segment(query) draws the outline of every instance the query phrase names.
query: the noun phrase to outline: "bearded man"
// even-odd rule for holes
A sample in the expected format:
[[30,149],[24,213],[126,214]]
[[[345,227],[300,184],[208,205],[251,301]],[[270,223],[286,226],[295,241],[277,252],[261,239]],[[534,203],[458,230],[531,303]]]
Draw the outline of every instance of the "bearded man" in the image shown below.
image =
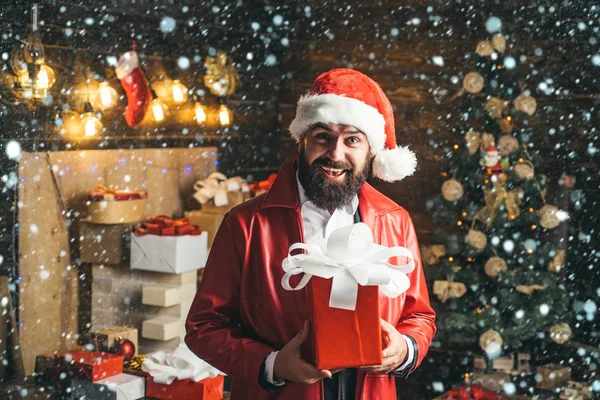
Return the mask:
[[[214,241],[200,287],[186,321],[186,343],[194,353],[232,378],[231,399],[263,399],[388,400],[396,398],[395,376],[407,376],[423,361],[435,332],[435,314],[430,306],[415,231],[408,212],[365,182],[370,175],[389,182],[396,181],[414,173],[417,158],[410,150],[396,145],[394,118],[391,104],[378,84],[368,77],[354,70],[336,69],[319,76],[308,94],[299,100],[296,116],[289,129],[299,145],[299,153],[286,160],[268,192],[232,209],[225,217]],[[350,368],[339,371],[319,370],[301,357],[301,347],[309,336],[307,291],[286,291],[281,284],[283,275],[282,262],[287,256],[290,245],[299,242],[310,244],[326,238],[335,230],[357,222],[366,223],[372,230],[375,243],[390,247],[401,246],[408,248],[414,256],[416,268],[408,275],[411,287],[397,298],[379,297],[379,308],[382,336],[382,364]]]

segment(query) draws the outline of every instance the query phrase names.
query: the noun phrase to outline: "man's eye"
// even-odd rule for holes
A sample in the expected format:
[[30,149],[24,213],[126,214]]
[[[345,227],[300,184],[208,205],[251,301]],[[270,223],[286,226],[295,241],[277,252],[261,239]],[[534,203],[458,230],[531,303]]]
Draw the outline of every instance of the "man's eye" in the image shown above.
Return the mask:
[[360,141],[360,139],[356,137],[351,137],[347,139],[351,144],[358,144]]
[[327,141],[329,139],[329,135],[328,134],[324,132],[319,132],[321,133],[317,133],[315,136],[316,139],[322,141]]

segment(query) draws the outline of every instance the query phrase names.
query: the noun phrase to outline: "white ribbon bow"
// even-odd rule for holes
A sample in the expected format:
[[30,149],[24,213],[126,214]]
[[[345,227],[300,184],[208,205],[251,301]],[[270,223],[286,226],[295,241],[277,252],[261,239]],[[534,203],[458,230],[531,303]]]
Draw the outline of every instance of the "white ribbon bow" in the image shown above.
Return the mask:
[[[413,255],[407,248],[398,246],[388,248],[374,243],[372,233],[369,227],[363,223],[358,223],[335,230],[328,239],[323,239],[317,247],[307,245],[303,243],[296,243],[290,246],[288,256],[282,264],[285,274],[282,279],[282,287],[287,290],[299,290],[305,287],[313,276],[329,279],[333,278],[329,306],[335,308],[350,310],[355,310],[358,293],[358,285],[365,286],[378,286],[385,295],[391,298],[398,297],[410,287],[410,281],[406,275],[414,270],[415,264]],[[389,258],[398,256],[410,258],[407,264],[398,266],[388,263]],[[296,288],[290,285],[290,277],[300,274],[304,274]],[[307,253],[292,255],[295,250],[306,250]]]
[[215,206],[225,206],[229,203],[227,195],[227,191],[236,191],[249,192],[249,188],[247,182],[239,176],[228,178],[223,174],[218,172],[215,172],[210,174],[208,178],[197,181],[194,185],[195,194],[194,196],[200,204],[206,204],[210,199],[214,199]]
[[196,356],[184,343],[178,347],[169,355],[162,351],[155,352],[143,361],[142,370],[149,373],[153,378],[155,383],[169,385],[176,379],[190,379],[196,382],[209,378],[213,378],[219,375],[224,375],[224,374]]

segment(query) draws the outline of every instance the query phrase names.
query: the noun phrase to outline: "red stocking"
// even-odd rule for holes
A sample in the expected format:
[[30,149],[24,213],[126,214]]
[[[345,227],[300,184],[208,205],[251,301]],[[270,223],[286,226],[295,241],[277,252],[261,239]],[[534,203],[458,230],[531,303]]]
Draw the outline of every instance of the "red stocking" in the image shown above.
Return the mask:
[[139,63],[138,54],[134,51],[125,52],[120,58],[116,70],[116,75],[120,80],[121,84],[127,95],[127,106],[125,112],[125,120],[130,127],[136,127],[143,119],[147,111],[152,100],[152,95],[147,81]]

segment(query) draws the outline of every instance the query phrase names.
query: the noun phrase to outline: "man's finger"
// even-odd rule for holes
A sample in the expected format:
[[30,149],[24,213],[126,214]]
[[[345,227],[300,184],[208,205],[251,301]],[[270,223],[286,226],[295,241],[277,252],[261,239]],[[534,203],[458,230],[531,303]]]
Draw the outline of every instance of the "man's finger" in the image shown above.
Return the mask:
[[383,351],[382,355],[384,359],[394,357],[400,354],[400,352],[398,348],[394,346],[390,346],[383,350]]
[[328,378],[328,379],[332,377],[333,373],[329,370],[323,369],[325,370],[320,370],[321,374],[322,377],[324,378]]
[[308,321],[305,321],[303,327],[296,335],[288,344],[289,344],[294,347],[300,347],[303,342],[308,338],[310,330],[309,323]]
[[380,318],[380,323],[382,331],[389,334],[390,333],[396,330],[396,328],[390,324],[385,320],[382,318]]

